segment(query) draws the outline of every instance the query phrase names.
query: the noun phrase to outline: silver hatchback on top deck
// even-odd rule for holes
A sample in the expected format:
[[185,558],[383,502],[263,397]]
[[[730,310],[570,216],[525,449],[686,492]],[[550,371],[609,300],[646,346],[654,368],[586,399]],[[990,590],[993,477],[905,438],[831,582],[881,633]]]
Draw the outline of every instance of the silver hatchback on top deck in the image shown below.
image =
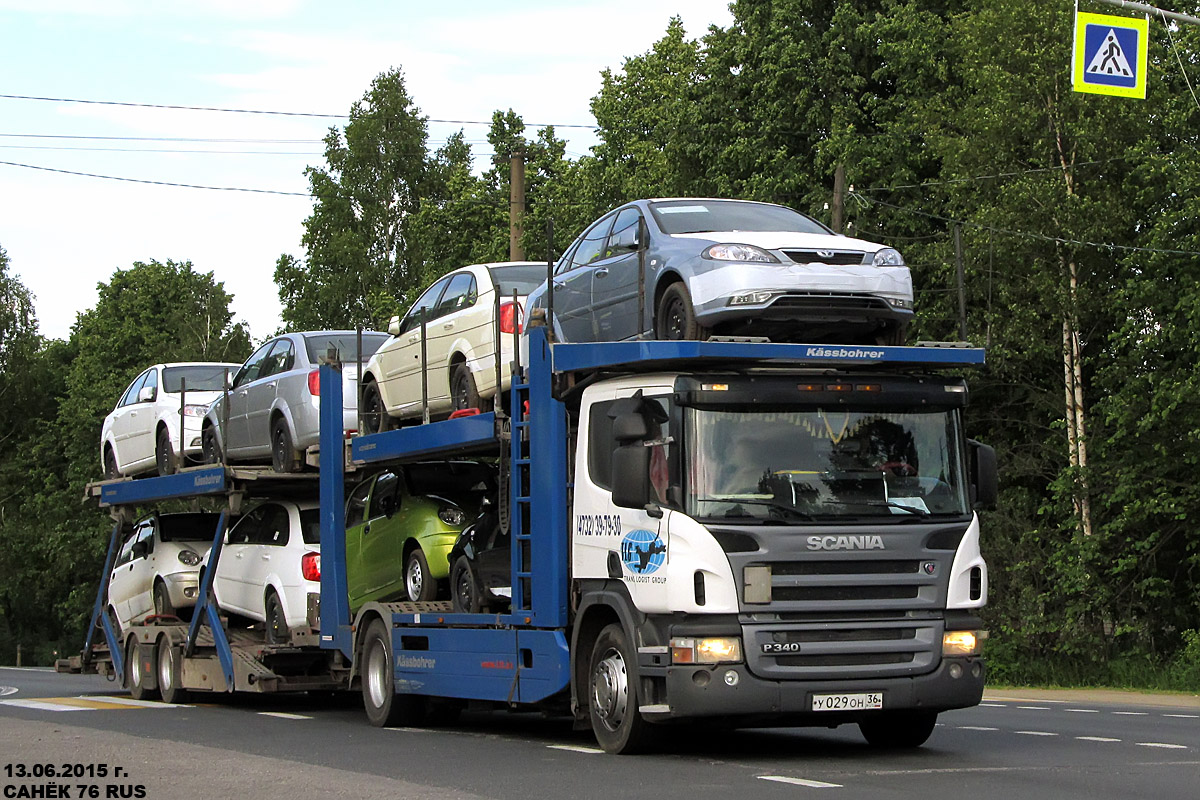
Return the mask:
[[[883,245],[839,235],[812,218],[780,205],[727,199],[679,198],[635,201],[606,214],[575,240],[555,266],[553,307],[556,337],[569,342],[617,341],[647,335],[667,340],[704,339],[712,335],[762,336],[777,341],[902,344],[914,310],[911,275],[899,252]],[[546,284],[529,296],[529,310],[548,306]]]
[[[209,408],[203,423],[202,439],[205,462],[218,464],[221,460],[250,462],[269,459],[276,472],[296,472],[302,467],[305,449],[319,444],[319,367],[332,351],[342,365],[343,389],[343,421],[345,432],[357,431],[357,385],[361,368],[356,331],[292,332],[272,338],[256,350],[234,374],[228,392],[215,400]],[[388,337],[382,332],[364,331],[362,335],[362,361],[366,361]]]

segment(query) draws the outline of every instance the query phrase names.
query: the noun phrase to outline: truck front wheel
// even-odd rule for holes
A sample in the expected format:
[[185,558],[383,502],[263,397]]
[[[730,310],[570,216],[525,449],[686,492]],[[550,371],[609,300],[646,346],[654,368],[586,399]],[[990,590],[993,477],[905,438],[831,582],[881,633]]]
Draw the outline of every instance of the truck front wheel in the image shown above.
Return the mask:
[[387,627],[382,619],[375,619],[368,627],[361,652],[361,683],[365,709],[369,720],[375,727],[408,726],[419,725],[422,721],[424,706],[424,697],[407,694],[396,694],[395,689],[392,645]]
[[602,629],[595,642],[589,665],[588,694],[591,725],[597,741],[606,752],[616,754],[636,753],[643,748],[648,737],[648,725],[639,712],[639,696],[635,655],[620,624],[611,624]]
[[882,713],[859,722],[860,731],[869,744],[874,747],[890,749],[909,749],[919,747],[925,743],[933,731],[938,717],[937,712],[927,711],[892,711]]

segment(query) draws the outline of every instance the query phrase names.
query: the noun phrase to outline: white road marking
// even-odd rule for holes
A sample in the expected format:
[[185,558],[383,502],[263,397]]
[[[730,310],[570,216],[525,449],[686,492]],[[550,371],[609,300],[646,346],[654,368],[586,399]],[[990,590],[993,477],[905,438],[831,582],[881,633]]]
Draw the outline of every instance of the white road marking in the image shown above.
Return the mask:
[[0,697],[16,694],[18,691],[18,687],[4,686],[0,686]]
[[988,731],[997,731],[1000,729],[995,727],[979,726],[959,726],[960,731],[961,730]]
[[1144,716],[1148,715],[1148,712],[1117,711],[1116,711],[1113,712],[1116,715],[1140,716]]
[[1185,745],[1151,742],[1137,742],[1136,745],[1138,746],[1168,749],[1188,749]]
[[1195,719],[1200,719],[1200,715],[1182,714],[1163,714],[1164,717],[1174,718]]
[[999,708],[1006,708],[1007,706],[1006,704],[990,703],[979,703],[980,707]]
[[16,699],[12,700],[0,700],[0,704],[33,709],[49,711],[72,711],[95,710],[87,707],[61,704],[28,699]]
[[1018,706],[1017,709],[1032,710],[1051,710],[1047,707],[1041,706]]
[[1077,736],[1076,739],[1078,740],[1100,742],[1119,742],[1122,740],[1115,738],[1091,736]]
[[812,788],[842,788],[842,784],[838,784],[806,779],[781,776],[756,776],[760,779],[763,780]]
[[182,704],[171,704],[154,701],[144,701],[126,697],[96,696],[80,695],[78,699],[85,700],[98,701],[111,704],[137,707],[156,708],[171,708],[190,707]]
[[1060,734],[1052,732],[1023,730],[1020,730],[1013,732],[1017,734],[1036,736],[1043,736],[1048,737],[1059,736]]
[[1077,709],[1074,708],[1070,709],[1066,709],[1067,712],[1080,713],[1099,713],[1099,711],[1095,709]]
[[259,715],[286,719],[293,719],[297,720],[312,719],[311,716],[282,712],[258,712]]
[[589,754],[603,754],[604,751],[600,749],[582,746],[566,745],[547,745],[548,749],[552,749]]

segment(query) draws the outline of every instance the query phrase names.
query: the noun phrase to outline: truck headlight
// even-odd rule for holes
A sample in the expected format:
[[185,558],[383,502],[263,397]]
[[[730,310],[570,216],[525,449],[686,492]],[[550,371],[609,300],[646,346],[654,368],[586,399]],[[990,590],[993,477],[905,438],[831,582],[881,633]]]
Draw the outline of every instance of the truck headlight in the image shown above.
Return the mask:
[[946,631],[943,636],[942,656],[977,656],[981,654],[983,640],[987,638],[987,631],[958,630],[960,631]]
[[712,637],[708,638],[671,638],[672,664],[703,664],[736,663],[742,661],[741,640],[737,637]]

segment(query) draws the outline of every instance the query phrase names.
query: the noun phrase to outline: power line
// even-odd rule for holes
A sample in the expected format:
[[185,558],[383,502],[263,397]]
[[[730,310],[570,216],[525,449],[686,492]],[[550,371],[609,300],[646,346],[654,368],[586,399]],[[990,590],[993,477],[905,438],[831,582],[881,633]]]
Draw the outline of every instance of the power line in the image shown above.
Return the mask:
[[[942,181],[933,181],[916,184],[899,185],[888,187],[877,187],[854,190],[860,193],[887,192],[916,188],[926,188],[995,179],[1013,177],[1046,172],[1060,172],[1064,170],[1062,166],[1037,168],[995,174],[991,175],[973,176]],[[1112,157],[1114,158],[1075,163],[1068,166],[1074,168],[1126,160],[1129,156]]]
[[248,150],[241,151],[229,150],[143,148],[78,147],[60,146],[17,145],[0,145],[0,149],[52,150],[57,151],[154,153],[230,154],[249,155],[304,155],[321,156],[325,153],[313,151],[294,151]]
[[[0,94],[0,98],[39,101],[144,108],[266,115],[319,118],[347,119],[349,115],[339,114],[217,107],[96,100]],[[599,125],[544,123],[529,122],[524,124],[528,127],[542,128],[547,127],[598,130]],[[427,118],[427,122],[446,124],[481,125],[491,125],[493,120],[464,120]]]
[[223,138],[156,137],[112,136],[44,134],[8,133],[0,133],[0,137],[11,138],[56,139],[84,140],[123,141],[154,141],[210,143],[295,144],[320,144],[324,140],[318,139],[247,139]]
[[307,197],[311,197],[309,193],[288,192],[277,190],[199,185],[104,175],[51,168],[6,161],[0,161],[0,165],[5,165],[64,174],[127,182],[186,188],[216,190]]

